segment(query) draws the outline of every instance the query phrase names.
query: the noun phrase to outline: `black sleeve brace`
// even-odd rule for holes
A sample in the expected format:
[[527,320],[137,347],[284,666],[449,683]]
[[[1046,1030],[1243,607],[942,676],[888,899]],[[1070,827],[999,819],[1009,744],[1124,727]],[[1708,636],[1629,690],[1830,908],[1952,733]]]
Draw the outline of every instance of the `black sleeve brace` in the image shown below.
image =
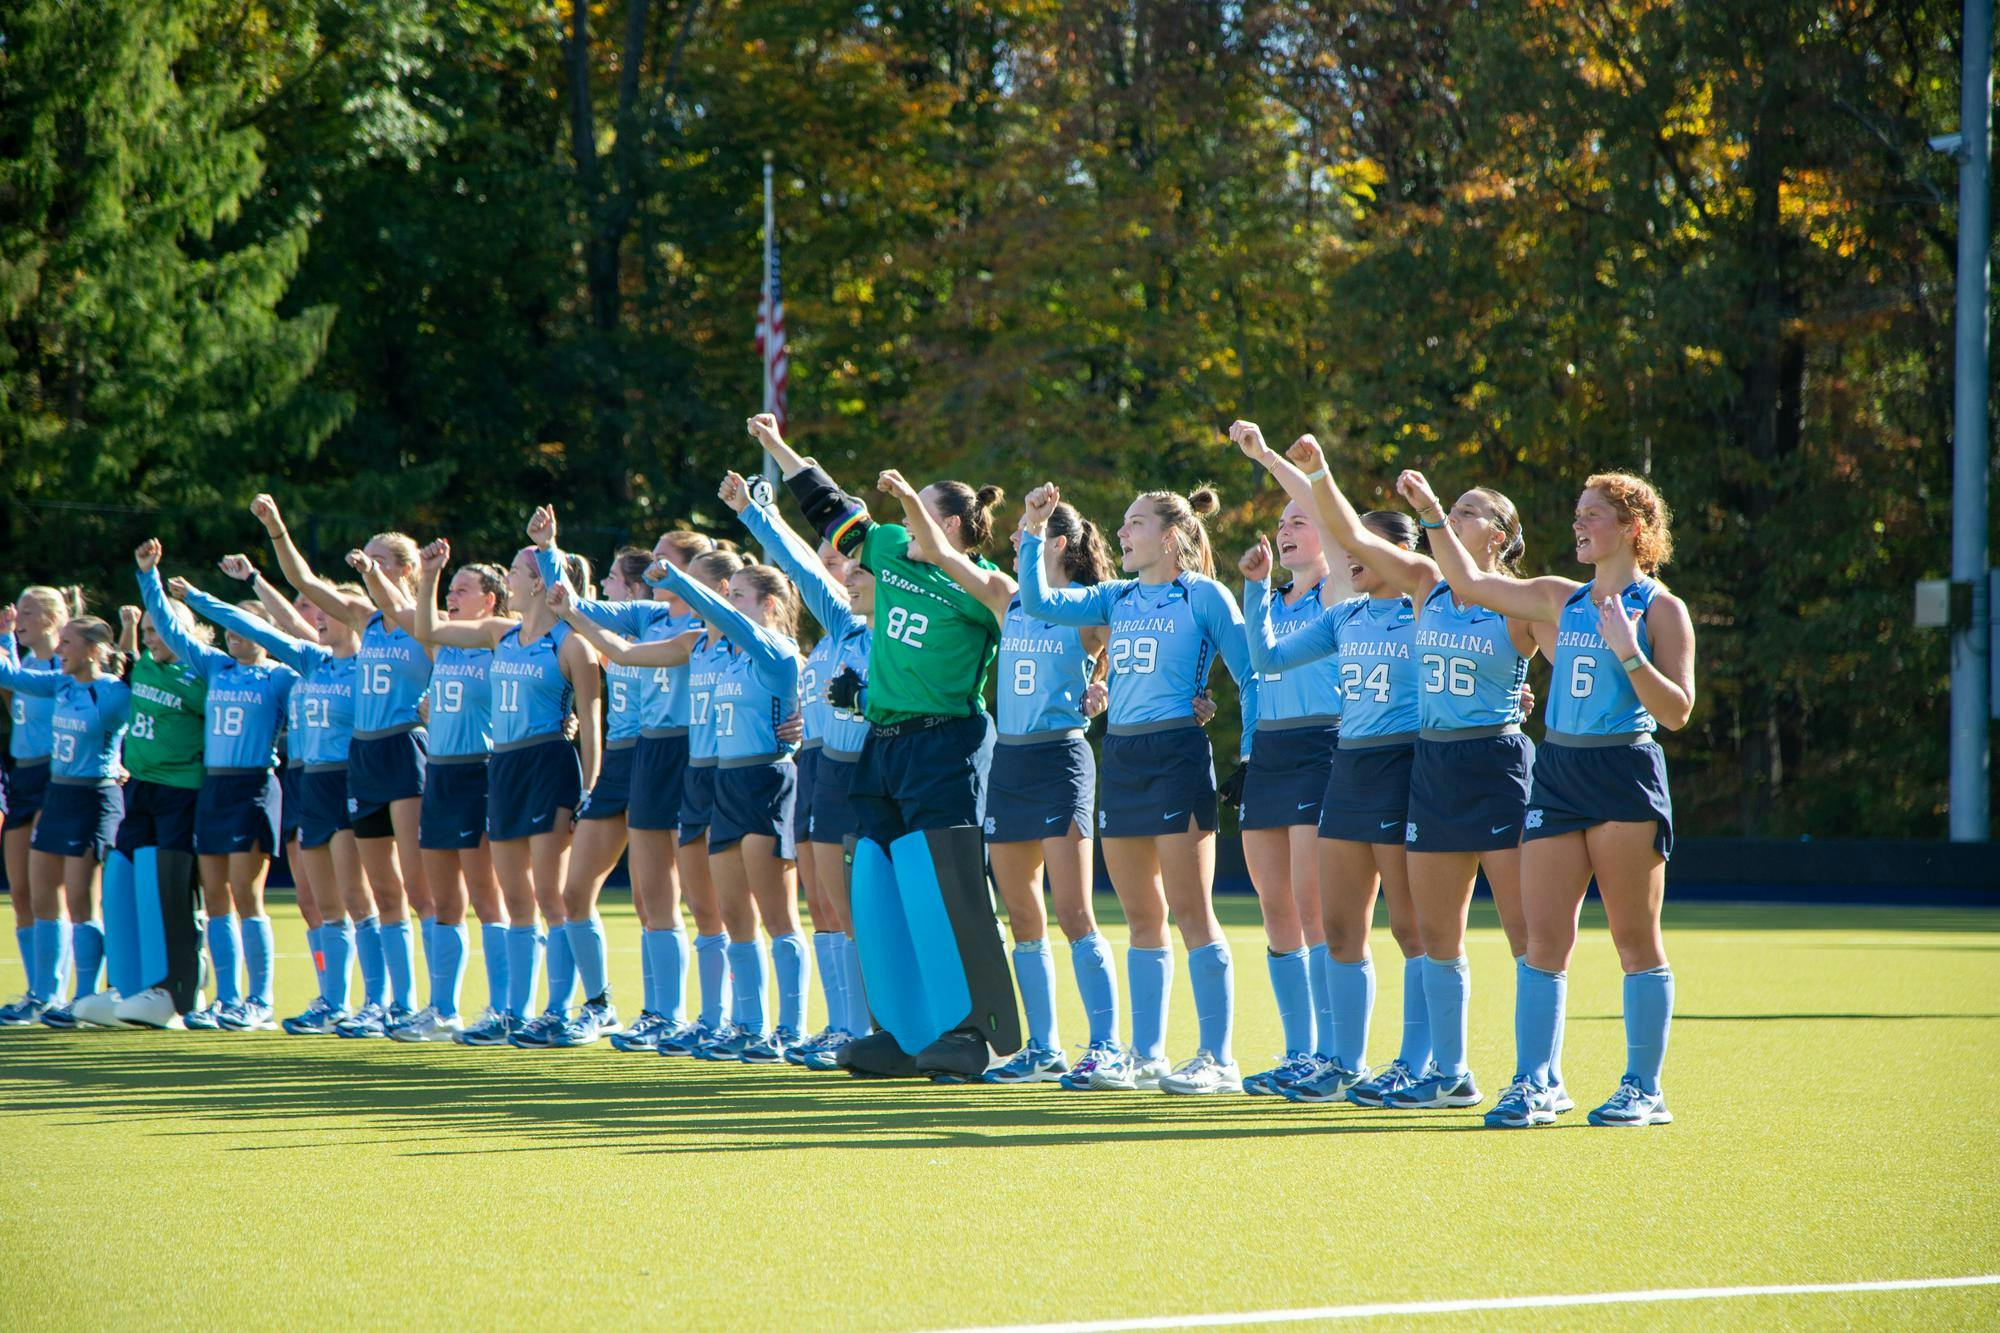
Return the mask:
[[857,554],[872,523],[862,502],[840,490],[824,470],[815,464],[786,479],[786,484],[797,501],[808,524],[845,555],[852,556]]

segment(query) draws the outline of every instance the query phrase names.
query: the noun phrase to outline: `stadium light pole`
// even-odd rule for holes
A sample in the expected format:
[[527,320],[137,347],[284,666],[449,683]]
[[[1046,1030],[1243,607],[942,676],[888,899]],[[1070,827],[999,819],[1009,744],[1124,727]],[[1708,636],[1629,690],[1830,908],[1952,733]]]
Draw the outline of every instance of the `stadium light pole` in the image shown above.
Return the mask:
[[[764,301],[770,301],[772,286],[772,258],[775,233],[773,176],[773,153],[767,149],[763,154],[762,170],[764,217],[763,281]],[[761,371],[763,383],[763,413],[775,413],[777,409],[775,384],[766,358]],[[782,482],[776,458],[767,453],[764,458],[762,474],[767,484],[775,490]]]
[[1991,586],[1988,574],[1987,473],[1989,465],[1988,368],[1990,272],[1989,174],[1991,125],[1992,0],[1964,0],[1962,27],[1961,115],[1958,134],[1933,143],[1955,154],[1959,167],[1952,553],[1951,569],[1955,598],[1966,597],[1966,613],[1952,615],[1950,727],[1949,831],[1952,841],[1983,841],[1988,837],[1991,614]]

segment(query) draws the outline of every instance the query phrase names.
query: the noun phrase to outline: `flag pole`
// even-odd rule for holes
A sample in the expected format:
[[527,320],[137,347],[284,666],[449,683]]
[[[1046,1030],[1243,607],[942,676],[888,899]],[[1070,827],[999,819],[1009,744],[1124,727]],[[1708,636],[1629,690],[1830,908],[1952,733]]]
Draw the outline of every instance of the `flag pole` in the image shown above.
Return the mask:
[[[767,149],[763,154],[764,221],[763,238],[763,302],[767,310],[772,297],[774,230],[773,170],[773,153]],[[772,413],[777,411],[776,388],[766,351],[760,367],[760,375],[763,382],[763,412]],[[781,480],[776,459],[767,453],[763,463],[763,476],[775,491]],[[768,339],[770,332],[768,328],[764,331]]]

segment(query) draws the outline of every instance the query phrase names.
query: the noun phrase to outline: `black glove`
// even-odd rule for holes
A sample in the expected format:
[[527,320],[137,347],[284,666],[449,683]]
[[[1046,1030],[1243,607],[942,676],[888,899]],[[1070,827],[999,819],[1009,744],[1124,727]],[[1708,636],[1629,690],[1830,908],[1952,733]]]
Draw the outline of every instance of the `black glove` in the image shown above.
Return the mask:
[[830,681],[827,690],[827,697],[834,706],[844,711],[852,712],[857,710],[864,681],[851,667],[845,667]]
[[1223,803],[1234,806],[1241,806],[1247,774],[1247,765],[1239,763],[1218,788],[1218,797]]

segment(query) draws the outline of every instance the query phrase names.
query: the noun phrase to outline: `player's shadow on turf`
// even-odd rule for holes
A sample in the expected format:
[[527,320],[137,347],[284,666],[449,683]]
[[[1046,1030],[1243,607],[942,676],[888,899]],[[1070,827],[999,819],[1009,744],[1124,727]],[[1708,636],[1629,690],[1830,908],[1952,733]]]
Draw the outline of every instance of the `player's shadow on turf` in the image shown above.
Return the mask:
[[1242,1097],[1179,1099],[1153,1094],[1068,1094],[1058,1090],[870,1082],[785,1068],[745,1068],[590,1051],[500,1053],[323,1041],[113,1033],[21,1034],[0,1039],[0,1112],[48,1114],[52,1105],[79,1119],[140,1117],[172,1123],[161,1135],[240,1137],[239,1151],[265,1151],[384,1144],[418,1157],[583,1148],[638,1153],[781,1151],[816,1146],[875,1149],[1087,1144],[1100,1142],[1279,1138],[1311,1134],[1456,1132],[1478,1127],[1477,1116],[1309,1107]]

